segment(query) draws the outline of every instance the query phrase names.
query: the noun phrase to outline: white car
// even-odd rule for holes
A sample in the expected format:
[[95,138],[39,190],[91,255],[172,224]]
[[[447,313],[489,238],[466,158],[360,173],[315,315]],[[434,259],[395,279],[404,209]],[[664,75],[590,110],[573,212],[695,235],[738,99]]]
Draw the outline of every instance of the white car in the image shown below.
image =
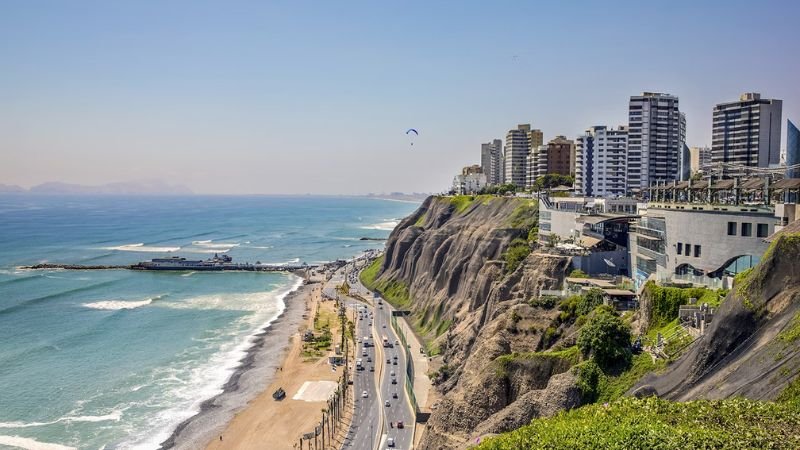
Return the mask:
[[362,392],[362,398],[368,398],[368,393],[366,390]]
[[387,443],[388,447],[393,447],[395,446],[395,442],[394,438],[390,437],[388,438],[387,439]]

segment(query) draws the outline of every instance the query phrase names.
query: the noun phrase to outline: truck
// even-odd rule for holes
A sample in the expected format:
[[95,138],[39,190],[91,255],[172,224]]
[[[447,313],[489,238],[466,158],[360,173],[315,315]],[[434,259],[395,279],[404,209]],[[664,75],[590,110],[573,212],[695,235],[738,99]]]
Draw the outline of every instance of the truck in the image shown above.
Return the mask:
[[382,339],[384,348],[388,348],[392,347],[392,345],[389,340],[386,336],[383,336]]

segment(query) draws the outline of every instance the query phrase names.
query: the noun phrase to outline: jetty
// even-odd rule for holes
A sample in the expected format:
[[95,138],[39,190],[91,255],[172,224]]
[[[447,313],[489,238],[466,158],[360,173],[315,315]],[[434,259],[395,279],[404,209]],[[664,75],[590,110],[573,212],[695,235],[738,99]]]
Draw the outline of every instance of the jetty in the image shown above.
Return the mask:
[[282,264],[265,264],[258,262],[254,264],[248,263],[234,263],[229,255],[216,255],[212,258],[205,260],[189,260],[182,257],[174,256],[167,258],[158,258],[129,265],[93,265],[71,264],[43,263],[21,267],[21,269],[36,270],[60,269],[67,270],[117,270],[121,269],[128,270],[157,271],[238,271],[261,272],[293,272],[316,268],[316,265],[286,263]]

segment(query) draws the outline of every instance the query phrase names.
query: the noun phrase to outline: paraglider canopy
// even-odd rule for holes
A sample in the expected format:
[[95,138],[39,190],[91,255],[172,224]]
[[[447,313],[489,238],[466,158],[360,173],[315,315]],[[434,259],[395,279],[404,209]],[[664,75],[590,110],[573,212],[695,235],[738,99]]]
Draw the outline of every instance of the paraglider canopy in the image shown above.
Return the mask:
[[411,128],[406,131],[406,135],[408,135],[412,137],[410,144],[412,146],[414,145],[413,138],[414,136],[418,136],[419,134],[417,130],[413,128]]

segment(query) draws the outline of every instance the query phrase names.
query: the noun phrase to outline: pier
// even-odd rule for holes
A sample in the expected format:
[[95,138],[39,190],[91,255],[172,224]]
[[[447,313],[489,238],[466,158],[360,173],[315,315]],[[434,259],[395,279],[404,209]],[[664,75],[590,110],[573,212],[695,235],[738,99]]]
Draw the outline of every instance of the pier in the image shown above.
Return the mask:
[[313,269],[317,267],[316,265],[262,264],[237,263],[223,264],[203,267],[169,268],[156,268],[148,267],[140,263],[128,265],[92,265],[70,264],[42,263],[29,266],[24,266],[20,269],[35,270],[50,270],[54,269],[73,270],[121,270],[172,271],[240,271],[263,272],[294,272],[300,270]]

